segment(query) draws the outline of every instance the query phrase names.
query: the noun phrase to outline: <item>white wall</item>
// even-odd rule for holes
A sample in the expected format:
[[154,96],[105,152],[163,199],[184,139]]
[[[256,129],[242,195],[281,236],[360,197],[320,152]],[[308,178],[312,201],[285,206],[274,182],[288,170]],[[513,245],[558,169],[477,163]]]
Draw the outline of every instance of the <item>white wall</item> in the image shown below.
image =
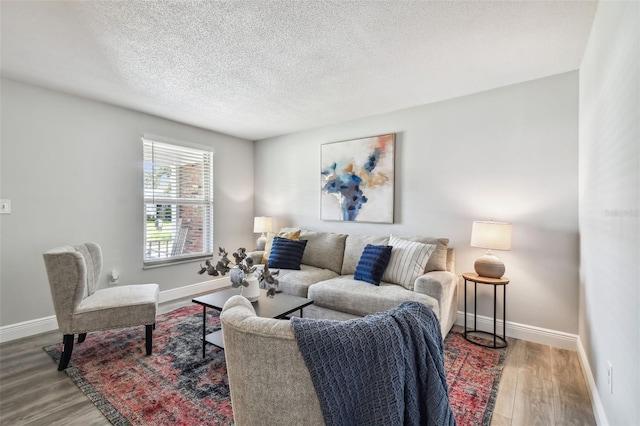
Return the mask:
[[[579,336],[589,363],[599,398],[605,413],[598,413],[602,424],[629,425],[640,425],[640,187],[640,2],[600,2],[580,72],[580,96],[579,169],[581,257],[579,327]],[[609,393],[607,377],[607,360],[613,365],[613,395]]]
[[[255,199],[256,213],[275,216],[279,226],[294,225],[311,229],[360,234],[417,234],[451,238],[451,245],[457,248],[457,274],[473,270],[473,262],[484,250],[469,247],[471,225],[474,219],[489,219],[513,222],[513,251],[497,253],[506,263],[506,274],[512,281],[507,291],[507,320],[570,333],[577,333],[578,283],[578,249],[577,198],[578,72],[560,75],[464,97],[337,125],[256,142],[255,156],[256,192]],[[392,225],[328,222],[319,221],[320,185],[320,144],[396,131],[396,223]],[[492,316],[488,286],[481,286],[479,314]]]
[[[48,248],[94,240],[102,245],[105,271],[118,267],[121,273],[120,284],[156,282],[162,291],[208,280],[208,276],[197,275],[198,262],[143,270],[142,135],[147,133],[211,147],[215,150],[215,212],[214,247],[221,245],[233,250],[239,246],[253,247],[255,237],[252,233],[253,203],[253,142],[230,137],[137,112],[2,79],[2,105],[0,196],[12,200],[12,215],[1,215],[0,325],[4,326],[54,315],[42,254]],[[106,286],[106,273],[100,286]]]

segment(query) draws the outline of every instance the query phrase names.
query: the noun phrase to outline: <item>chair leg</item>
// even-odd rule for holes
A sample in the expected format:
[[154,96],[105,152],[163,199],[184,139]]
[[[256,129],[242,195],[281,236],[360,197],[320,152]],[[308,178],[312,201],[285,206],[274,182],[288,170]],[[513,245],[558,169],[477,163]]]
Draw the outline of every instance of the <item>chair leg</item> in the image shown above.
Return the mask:
[[63,352],[62,352],[59,364],[58,371],[61,371],[66,369],[69,363],[71,356],[73,348],[74,342],[74,334],[65,334],[63,337]]
[[152,337],[154,325],[146,325],[146,354],[151,356],[152,352],[152,343],[153,335]]
[[88,333],[82,333],[78,335],[77,343],[83,343],[85,341],[87,334]]

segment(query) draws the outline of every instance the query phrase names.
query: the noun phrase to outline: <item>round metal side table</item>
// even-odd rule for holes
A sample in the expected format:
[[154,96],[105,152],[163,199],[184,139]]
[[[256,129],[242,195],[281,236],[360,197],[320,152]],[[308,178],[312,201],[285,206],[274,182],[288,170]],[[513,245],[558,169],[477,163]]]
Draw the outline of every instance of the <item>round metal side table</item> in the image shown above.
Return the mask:
[[[466,340],[477,345],[490,348],[502,348],[507,347],[506,334],[506,287],[510,280],[504,277],[500,278],[492,278],[479,276],[477,273],[467,272],[462,275],[465,284],[464,291],[464,330],[463,335]],[[484,284],[493,285],[493,333],[483,331],[477,329],[477,283]],[[502,336],[497,335],[496,328],[496,290],[498,286],[502,286],[503,290],[503,331]],[[467,329],[467,282],[470,281],[474,283],[474,320],[473,329]],[[477,337],[487,336],[493,340],[493,345],[482,343],[476,340],[470,339],[475,335],[480,335]],[[467,335],[473,333],[472,337]]]

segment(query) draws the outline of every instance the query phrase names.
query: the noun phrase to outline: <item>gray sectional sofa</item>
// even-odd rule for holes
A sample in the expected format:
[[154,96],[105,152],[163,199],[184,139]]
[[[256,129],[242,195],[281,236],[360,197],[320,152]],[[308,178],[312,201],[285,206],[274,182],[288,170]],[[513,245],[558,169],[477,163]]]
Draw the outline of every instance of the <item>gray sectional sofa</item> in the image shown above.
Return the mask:
[[[457,311],[457,298],[458,278],[455,273],[455,250],[448,247],[448,239],[423,237],[419,236],[399,237],[405,240],[436,245],[422,275],[418,276],[409,288],[393,283],[382,281],[379,286],[353,279],[361,255],[366,245],[388,245],[390,236],[351,235],[307,230],[301,230],[299,238],[307,241],[299,270],[280,269],[279,277],[279,291],[312,299],[314,304],[304,309],[304,317],[342,320],[360,317],[373,313],[390,309],[407,300],[419,301],[432,308],[440,322],[443,337],[447,335],[454,323]],[[259,263],[263,254],[262,250],[249,253]]]

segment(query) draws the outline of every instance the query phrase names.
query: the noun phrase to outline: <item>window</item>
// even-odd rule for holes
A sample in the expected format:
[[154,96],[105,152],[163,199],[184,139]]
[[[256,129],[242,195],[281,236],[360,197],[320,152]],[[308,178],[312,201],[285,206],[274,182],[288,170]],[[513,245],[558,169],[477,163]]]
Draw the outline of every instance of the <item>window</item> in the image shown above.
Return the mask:
[[144,151],[144,212],[144,266],[150,266],[211,257],[213,252],[213,152],[158,141],[144,137],[143,141]]

